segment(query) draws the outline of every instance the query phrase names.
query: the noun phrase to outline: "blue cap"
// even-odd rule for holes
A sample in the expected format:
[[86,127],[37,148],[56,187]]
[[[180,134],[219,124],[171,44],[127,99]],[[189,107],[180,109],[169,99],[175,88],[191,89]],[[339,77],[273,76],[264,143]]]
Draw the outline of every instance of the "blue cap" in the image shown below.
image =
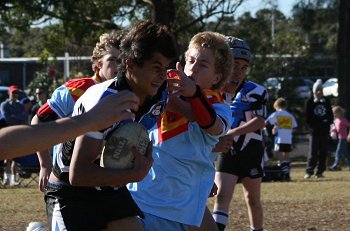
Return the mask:
[[233,37],[234,36],[226,36],[227,41],[231,50],[234,59],[243,59],[247,61],[249,64],[251,61],[251,51],[249,46],[248,43],[241,39]]

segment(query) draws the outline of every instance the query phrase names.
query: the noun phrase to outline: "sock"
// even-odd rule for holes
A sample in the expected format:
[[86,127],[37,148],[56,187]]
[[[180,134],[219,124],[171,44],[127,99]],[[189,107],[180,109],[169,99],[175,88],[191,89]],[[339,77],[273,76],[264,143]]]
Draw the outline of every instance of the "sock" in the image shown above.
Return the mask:
[[287,162],[288,170],[288,176],[290,176],[291,166],[291,162],[289,162],[291,161]]
[[290,164],[289,162],[283,161],[282,161],[280,165],[281,167],[281,171],[282,169],[283,174],[289,174]]
[[12,174],[10,174],[10,180],[11,182],[15,182],[15,179],[16,175]]
[[7,180],[8,178],[8,173],[4,172],[3,177],[4,180]]
[[219,230],[219,231],[223,231],[228,223],[228,213],[227,213],[223,211],[217,210],[213,212],[213,217],[216,223]]
[[263,231],[263,228],[257,229],[256,229],[252,227],[250,227],[250,231]]

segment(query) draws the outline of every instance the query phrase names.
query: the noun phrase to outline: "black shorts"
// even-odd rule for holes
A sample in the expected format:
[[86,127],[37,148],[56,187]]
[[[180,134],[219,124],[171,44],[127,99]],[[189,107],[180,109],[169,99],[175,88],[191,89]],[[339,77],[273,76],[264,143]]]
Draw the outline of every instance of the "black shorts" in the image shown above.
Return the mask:
[[56,230],[56,227],[66,228],[68,231],[83,230],[96,231],[105,228],[108,223],[112,221],[128,217],[137,216],[143,217],[143,213],[136,204],[125,186],[116,190],[110,187],[106,187],[102,190],[98,190],[92,187],[75,187],[48,183],[48,184],[45,190],[45,200],[48,211],[52,211],[52,221],[49,225],[51,230]]
[[234,175],[239,177],[240,179],[246,177],[255,178],[259,178],[263,176],[262,160],[264,153],[262,142],[257,140],[251,140],[247,146],[242,150],[232,150],[226,153],[219,154],[218,158],[216,162],[216,172],[222,172]]
[[290,144],[275,144],[274,151],[283,152],[291,152],[292,150],[292,145]]

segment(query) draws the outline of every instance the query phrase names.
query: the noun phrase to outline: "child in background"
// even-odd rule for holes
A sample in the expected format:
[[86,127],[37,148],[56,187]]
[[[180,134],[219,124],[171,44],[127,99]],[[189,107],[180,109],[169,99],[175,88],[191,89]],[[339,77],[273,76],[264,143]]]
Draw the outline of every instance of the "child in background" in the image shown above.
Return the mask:
[[332,109],[333,114],[335,119],[334,120],[334,127],[331,132],[335,132],[337,134],[338,142],[336,151],[335,155],[335,159],[333,165],[328,169],[331,171],[336,171],[341,170],[340,166],[340,160],[341,160],[343,156],[345,156],[347,160],[347,164],[350,171],[350,155],[347,149],[347,138],[349,131],[350,126],[350,122],[344,117],[344,110],[342,107],[338,106],[334,106]]
[[218,152],[221,145],[220,153],[216,162],[216,167],[215,182],[218,188],[213,211],[213,216],[219,230],[222,231],[226,228],[229,220],[229,210],[234,191],[239,179],[243,186],[244,198],[246,203],[251,231],[263,231],[263,207],[261,201],[261,185],[263,173],[262,164],[264,153],[261,130],[265,125],[265,120],[267,116],[266,107],[268,99],[268,95],[264,87],[256,83],[249,80],[247,75],[252,61],[252,55],[250,47],[246,41],[232,36],[227,36],[226,38],[231,50],[234,63],[231,67],[234,70],[228,82],[223,89],[225,102],[230,105],[232,122],[226,136],[220,138],[220,142],[216,146],[214,151]]
[[292,150],[292,142],[293,130],[298,126],[295,118],[292,114],[287,111],[287,101],[283,98],[278,98],[274,103],[274,108],[276,111],[269,116],[266,121],[266,125],[273,125],[272,133],[275,137],[275,146],[274,151],[279,152],[279,164],[282,170],[282,180],[290,181],[291,180],[290,176],[291,162],[289,154]]

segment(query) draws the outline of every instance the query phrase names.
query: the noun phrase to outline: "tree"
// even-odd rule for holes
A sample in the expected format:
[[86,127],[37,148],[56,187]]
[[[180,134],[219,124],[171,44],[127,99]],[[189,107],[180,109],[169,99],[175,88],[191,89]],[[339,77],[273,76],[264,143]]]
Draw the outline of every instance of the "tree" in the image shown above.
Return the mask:
[[82,46],[93,43],[99,35],[107,30],[119,30],[125,27],[128,23],[147,18],[152,20],[169,26],[173,31],[178,41],[187,43],[189,38],[193,33],[201,30],[209,20],[215,20],[225,16],[232,15],[243,0],[221,0],[217,1],[197,0],[135,0],[131,1],[127,0],[112,1],[98,0],[77,0],[73,1],[69,0],[63,0],[59,1],[51,0],[29,0],[25,1],[17,0],[6,0],[0,2],[0,31],[11,28],[15,28],[25,32],[32,26],[45,23],[52,23],[61,25],[59,30],[63,33],[59,37],[65,41],[64,45],[71,44]]
[[350,94],[347,92],[350,88],[350,80],[349,76],[350,72],[350,53],[349,55],[350,47],[350,1],[346,0],[340,0],[339,9],[339,21],[338,40],[338,44],[337,48],[338,54],[337,72],[338,78],[339,103],[339,104],[346,109],[347,113],[347,118],[350,118]]

